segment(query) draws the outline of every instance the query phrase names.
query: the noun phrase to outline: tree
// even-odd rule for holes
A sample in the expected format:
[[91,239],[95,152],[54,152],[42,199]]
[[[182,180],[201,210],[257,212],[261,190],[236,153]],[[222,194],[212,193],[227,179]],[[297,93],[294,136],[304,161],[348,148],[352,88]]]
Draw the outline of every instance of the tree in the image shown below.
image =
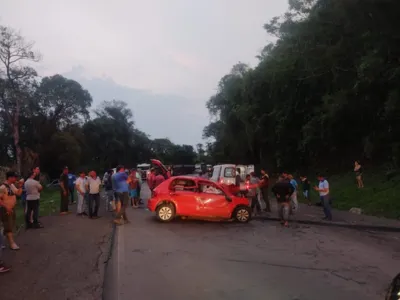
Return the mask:
[[27,99],[33,78],[36,76],[36,71],[28,65],[24,65],[24,63],[35,62],[39,61],[39,55],[33,52],[33,43],[28,42],[18,33],[8,27],[0,26],[0,92],[1,108],[5,115],[11,127],[15,151],[15,158],[18,172],[21,172],[21,156],[22,152],[20,144],[20,112]]
[[342,1],[324,0],[290,0],[288,11],[282,16],[276,17],[263,26],[268,34],[277,38],[276,42],[267,44],[259,56],[259,64],[252,69],[240,63],[234,66],[231,71],[220,80],[217,91],[207,102],[207,107],[214,121],[204,128],[204,136],[212,143],[207,147],[215,162],[251,162],[264,165],[270,169],[275,168],[303,169],[311,167],[319,168],[323,166],[335,169],[346,167],[355,159],[369,159],[378,164],[388,160],[397,165],[400,160],[399,122],[400,72],[398,57],[400,50],[399,38],[394,28],[400,23],[394,11],[400,10],[400,2],[392,0],[385,1],[365,0]]

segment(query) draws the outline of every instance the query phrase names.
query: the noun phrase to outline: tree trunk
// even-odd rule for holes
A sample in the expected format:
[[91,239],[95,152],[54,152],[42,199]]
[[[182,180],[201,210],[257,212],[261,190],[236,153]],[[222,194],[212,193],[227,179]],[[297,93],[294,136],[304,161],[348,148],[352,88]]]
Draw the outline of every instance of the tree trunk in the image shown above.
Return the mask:
[[21,174],[21,159],[22,151],[19,142],[20,138],[19,131],[19,123],[20,105],[19,100],[16,100],[16,108],[15,113],[12,119],[12,126],[14,143],[16,154],[15,152],[16,157],[16,161],[17,169],[18,174]]

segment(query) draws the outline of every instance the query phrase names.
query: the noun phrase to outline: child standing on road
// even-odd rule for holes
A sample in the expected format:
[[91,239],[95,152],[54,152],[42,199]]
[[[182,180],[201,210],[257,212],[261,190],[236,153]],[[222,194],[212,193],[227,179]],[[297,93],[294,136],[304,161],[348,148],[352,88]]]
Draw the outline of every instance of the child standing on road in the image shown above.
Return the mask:
[[138,199],[137,190],[139,182],[136,176],[136,170],[132,169],[129,176],[129,195],[131,203],[131,205],[133,208],[137,208],[138,206]]

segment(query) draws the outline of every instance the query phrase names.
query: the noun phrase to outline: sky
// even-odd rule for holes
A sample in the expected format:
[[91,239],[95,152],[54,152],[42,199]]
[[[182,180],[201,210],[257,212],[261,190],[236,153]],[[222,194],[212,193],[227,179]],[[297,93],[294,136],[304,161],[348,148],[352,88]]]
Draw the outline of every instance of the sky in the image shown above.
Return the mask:
[[35,66],[40,76],[60,74],[77,81],[93,95],[94,107],[104,100],[116,99],[125,101],[133,111],[136,126],[154,138],[170,138],[174,143],[194,145],[202,141],[202,130],[211,121],[205,103],[215,92],[220,78],[229,72],[232,66],[240,61],[254,67],[257,63],[256,56],[271,39],[262,27],[273,17],[283,14],[287,8],[287,1],[281,0],[122,0],[0,0],[0,24],[18,29],[27,40],[35,42],[35,46],[44,59]]

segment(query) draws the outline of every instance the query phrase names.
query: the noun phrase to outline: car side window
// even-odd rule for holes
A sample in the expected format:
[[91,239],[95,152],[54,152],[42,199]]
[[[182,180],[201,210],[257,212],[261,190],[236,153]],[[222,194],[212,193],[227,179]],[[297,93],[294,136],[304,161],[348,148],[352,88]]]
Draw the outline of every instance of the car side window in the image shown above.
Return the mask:
[[224,192],[218,187],[212,184],[203,182],[200,182],[199,184],[199,188],[200,192],[210,194],[220,195],[224,195]]
[[177,178],[171,182],[171,184],[169,188],[170,190],[179,191],[197,192],[197,187],[195,181],[188,179]]

